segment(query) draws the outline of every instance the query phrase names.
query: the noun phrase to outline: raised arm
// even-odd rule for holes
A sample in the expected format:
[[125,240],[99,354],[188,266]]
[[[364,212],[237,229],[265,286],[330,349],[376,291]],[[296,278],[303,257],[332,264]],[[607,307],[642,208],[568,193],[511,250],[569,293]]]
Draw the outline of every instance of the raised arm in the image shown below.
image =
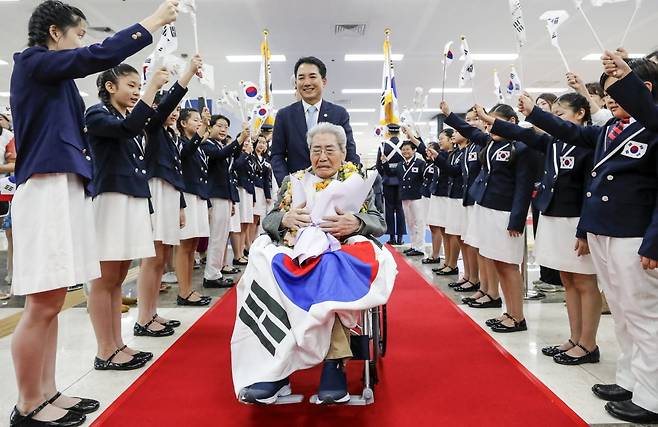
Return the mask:
[[442,101],[440,105],[441,111],[446,117],[444,121],[447,124],[452,127],[463,136],[468,139],[473,143],[483,148],[491,140],[490,136],[479,129],[470,125],[460,118],[452,113],[446,101]]

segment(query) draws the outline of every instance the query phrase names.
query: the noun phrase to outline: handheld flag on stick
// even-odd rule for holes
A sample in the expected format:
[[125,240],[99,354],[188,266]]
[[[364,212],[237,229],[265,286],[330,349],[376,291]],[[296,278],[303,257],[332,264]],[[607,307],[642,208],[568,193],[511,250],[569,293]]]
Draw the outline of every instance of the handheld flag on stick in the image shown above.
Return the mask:
[[400,122],[398,107],[398,102],[396,84],[394,73],[394,68],[391,56],[390,34],[391,30],[386,28],[385,33],[385,38],[383,46],[384,55],[384,59],[382,79],[382,92],[380,114],[380,125],[386,125],[392,123],[399,124]]
[[497,97],[497,102],[500,103],[504,103],[505,101],[504,95],[502,90],[501,88],[501,84],[497,70],[494,70],[494,86],[495,88],[494,93]]
[[442,92],[442,97],[441,101],[443,102],[445,99],[445,82],[447,78],[447,66],[453,61],[454,57],[453,53],[450,49],[450,47],[453,42],[454,41],[450,41],[445,44],[443,52],[443,68],[442,89],[441,94]]
[[459,81],[459,87],[463,87],[466,83],[466,81],[471,81],[472,84],[475,74],[474,69],[474,65],[473,61],[467,41],[465,36],[461,36],[461,45],[462,55],[460,59],[464,59],[464,64],[460,72]]
[[512,24],[517,42],[518,47],[519,51],[526,41],[526,32],[525,25],[522,12],[520,0],[509,0],[509,6],[512,18]]
[[626,39],[629,33],[636,16],[641,6],[642,0],[635,0],[635,7],[634,11],[624,32],[620,45],[622,48],[625,44]]
[[195,53],[199,53],[198,30],[197,23],[196,8],[196,4],[195,0],[180,0],[179,7],[179,11],[183,13],[188,13],[191,17],[193,28],[194,37]]
[[557,49],[565,67],[567,72],[571,71],[558,41],[558,35],[557,30],[559,26],[569,18],[568,13],[564,10],[551,10],[543,13],[540,17],[540,20],[546,21],[546,26],[549,33],[552,45]]
[[516,95],[520,95],[522,91],[522,84],[514,66],[511,66],[510,77],[508,84],[507,90],[508,94],[512,95],[512,96]]
[[584,11],[582,7],[582,0],[574,0],[574,2],[576,7],[580,12],[587,24],[601,50],[601,52],[605,51],[605,48],[602,42],[593,26]]
[[255,104],[260,103],[263,99],[261,95],[257,85],[250,81],[241,81],[242,94],[242,98],[246,104]]
[[[261,53],[261,62],[259,80],[260,90],[262,94],[264,103],[267,105],[270,111],[273,107],[272,90],[271,66],[270,64],[271,54],[268,40],[269,30],[263,30],[263,40],[260,47]],[[273,125],[274,123],[274,117],[271,115],[267,115],[269,116],[265,119],[265,123]]]

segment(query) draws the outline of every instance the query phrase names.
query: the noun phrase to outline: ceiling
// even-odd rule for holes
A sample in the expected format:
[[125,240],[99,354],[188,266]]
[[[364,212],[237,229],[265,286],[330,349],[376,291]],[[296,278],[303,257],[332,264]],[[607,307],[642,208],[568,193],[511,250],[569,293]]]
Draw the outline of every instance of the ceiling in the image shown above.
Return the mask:
[[[445,41],[454,40],[453,51],[459,57],[459,37],[466,34],[472,53],[516,53],[516,47],[507,0],[332,0],[197,0],[200,49],[205,61],[214,65],[217,93],[213,94],[196,83],[192,86],[191,96],[217,97],[223,85],[236,90],[240,80],[258,80],[259,63],[228,63],[226,55],[258,54],[263,29],[269,29],[271,53],[286,55],[287,62],[272,64],[274,89],[290,89],[293,64],[299,56],[315,55],[328,65],[328,84],[324,98],[351,108],[376,108],[374,113],[353,112],[351,122],[369,124],[354,127],[359,151],[367,156],[378,146],[372,131],[377,122],[380,94],[342,94],[342,88],[380,88],[382,62],[344,62],[344,54],[381,53],[384,29],[390,26],[393,53],[404,53],[404,59],[395,65],[400,105],[413,108],[414,88],[441,88],[442,72],[441,55]],[[597,80],[601,70],[600,62],[582,62],[581,57],[599,50],[594,38],[571,0],[522,0],[528,40],[515,64],[525,87],[564,87],[564,68],[543,24],[538,18],[545,10],[566,9],[572,17],[559,28],[560,43],[571,68],[587,81]],[[90,26],[107,26],[118,31],[149,14],[159,2],[152,0],[70,0],[86,12]],[[27,21],[37,0],[20,0],[16,2],[0,2],[0,15],[5,17],[3,24],[0,58],[10,63],[0,67],[0,91],[8,91],[11,68],[11,53],[25,48]],[[491,106],[496,100],[493,90],[493,68],[498,69],[504,87],[507,81],[511,61],[475,62],[474,94],[445,94],[455,111],[464,111],[475,101]],[[595,8],[586,0],[583,7],[606,47],[617,48],[633,9],[633,1]],[[644,1],[625,45],[630,52],[647,53],[657,48],[658,0]],[[177,25],[179,40],[178,53],[191,53],[193,46],[192,26],[188,15],[180,15]],[[333,34],[335,24],[367,24],[363,37],[340,37]],[[95,76],[78,81],[79,88],[91,95],[84,99],[89,106],[95,102]],[[456,60],[447,71],[446,88],[456,88],[462,62]],[[275,107],[281,108],[294,100],[292,95],[274,95]],[[126,61],[137,67],[152,50],[148,48]],[[431,94],[428,107],[437,109],[441,94]],[[421,121],[429,123],[437,111],[429,111],[422,115]],[[87,42],[101,41],[103,35],[91,33]],[[0,105],[8,105],[7,98],[0,98]]]

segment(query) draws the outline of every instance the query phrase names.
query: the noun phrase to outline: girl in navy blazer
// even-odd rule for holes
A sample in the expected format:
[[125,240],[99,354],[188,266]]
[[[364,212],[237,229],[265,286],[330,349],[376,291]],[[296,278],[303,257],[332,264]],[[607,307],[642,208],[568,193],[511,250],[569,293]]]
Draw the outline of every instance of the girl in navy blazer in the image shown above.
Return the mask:
[[[550,135],[493,118],[478,107],[478,113],[483,120],[490,125],[492,133],[525,142],[529,147],[542,153],[545,159],[541,182],[534,204],[541,211],[535,242],[535,256],[538,264],[557,270],[565,287],[567,308],[571,329],[569,339],[561,345],[542,348],[542,354],[553,358],[557,363],[571,365],[586,363],[598,363],[599,357],[596,336],[601,313],[602,298],[597,285],[594,266],[587,245],[586,234],[577,229],[592,163],[593,150],[587,148],[570,145]],[[589,101],[578,93],[568,93],[561,96],[552,106],[553,112],[562,119],[581,126],[590,123],[591,118]]]
[[[180,245],[175,254],[176,272],[180,289],[180,295],[186,295],[192,292],[192,273],[194,265],[194,254],[198,245],[199,238],[208,237],[210,233],[209,222],[209,189],[208,158],[201,146],[203,142],[209,135],[208,122],[202,119],[201,115],[197,110],[189,108],[183,108],[180,113],[177,123],[177,127],[180,133],[179,142],[181,149],[180,155],[182,159],[183,175],[185,186],[185,225],[181,230]],[[204,108],[204,115],[209,115],[206,108]]]
[[98,44],[88,47],[80,46],[87,29],[86,16],[78,9],[57,1],[44,1],[37,6],[30,18],[28,48],[14,55],[10,101],[13,114],[17,154],[17,188],[13,205],[13,230],[16,237],[14,251],[13,289],[16,294],[27,295],[27,303],[12,339],[12,351],[18,386],[19,402],[11,415],[10,426],[48,421],[50,426],[82,424],[86,415],[100,407],[97,401],[68,397],[56,392],[55,365],[57,342],[57,317],[65,297],[67,287],[100,276],[91,198],[92,159],[85,133],[83,102],[74,81],[116,65],[152,42],[150,33],[175,20],[177,1],[171,0],[163,3],[153,15]]
[[255,201],[254,210],[254,220],[250,227],[250,244],[257,237],[262,218],[267,214],[267,210],[272,201],[272,190],[271,181],[272,171],[270,163],[266,160],[266,155],[268,147],[267,141],[265,136],[260,133],[254,142],[254,150],[253,154],[254,166],[254,186],[255,192],[254,197]]
[[[500,280],[508,312],[499,318],[490,320],[488,324],[494,332],[514,332],[528,330],[523,314],[522,281],[519,265],[523,262],[525,224],[531,197],[533,182],[533,173],[526,159],[529,150],[525,144],[490,133],[490,139],[479,154],[483,167],[471,190],[477,205],[476,209],[477,239],[480,255],[493,261],[494,266]],[[478,129],[467,125],[450,113],[449,105],[444,100],[439,107],[447,117],[446,124],[456,123],[459,132],[470,139],[482,138]],[[499,104],[492,108],[491,114],[497,118],[515,123],[519,120],[514,111],[509,105]],[[500,306],[491,296],[484,295],[482,302],[492,302]],[[472,302],[470,306],[479,306],[478,302]]]
[[249,231],[254,219],[255,189],[254,183],[255,171],[255,159],[252,154],[254,148],[252,143],[244,143],[240,154],[235,160],[233,164],[233,170],[236,172],[238,189],[240,201],[238,207],[241,226],[240,239],[240,248],[238,248],[238,255],[235,255],[240,263],[246,265],[247,261],[246,254],[251,243]]
[[[85,116],[95,169],[93,181],[94,193],[94,212],[99,256],[101,263],[101,277],[92,282],[88,300],[88,309],[97,339],[98,349],[94,365],[97,370],[126,370],[140,368],[152,357],[151,353],[138,352],[125,346],[121,338],[121,286],[133,260],[155,256],[150,218],[149,191],[146,169],[144,130],[155,113],[151,106],[158,91],[170,76],[166,70],[157,70],[149,82],[141,99],[139,95],[141,78],[139,72],[130,65],[122,64],[100,74],[97,80],[99,96],[102,102],[89,108]],[[159,332],[171,334],[173,329],[163,329]],[[114,356],[116,349],[122,350]]]

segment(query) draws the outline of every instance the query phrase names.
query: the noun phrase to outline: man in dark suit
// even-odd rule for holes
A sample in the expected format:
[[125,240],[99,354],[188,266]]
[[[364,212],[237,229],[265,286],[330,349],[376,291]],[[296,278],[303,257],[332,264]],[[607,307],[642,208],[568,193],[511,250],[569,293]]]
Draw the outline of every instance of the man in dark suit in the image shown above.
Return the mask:
[[356,152],[356,146],[354,141],[347,111],[342,107],[322,99],[322,93],[326,83],[326,67],[323,62],[314,57],[305,57],[298,60],[294,69],[297,89],[302,99],[278,111],[275,122],[271,148],[271,163],[275,177],[280,185],[284,178],[291,173],[304,169],[310,166],[308,146],[306,136],[307,131],[320,122],[329,122],[343,127],[347,136],[347,160],[356,164],[360,164],[360,159]]

